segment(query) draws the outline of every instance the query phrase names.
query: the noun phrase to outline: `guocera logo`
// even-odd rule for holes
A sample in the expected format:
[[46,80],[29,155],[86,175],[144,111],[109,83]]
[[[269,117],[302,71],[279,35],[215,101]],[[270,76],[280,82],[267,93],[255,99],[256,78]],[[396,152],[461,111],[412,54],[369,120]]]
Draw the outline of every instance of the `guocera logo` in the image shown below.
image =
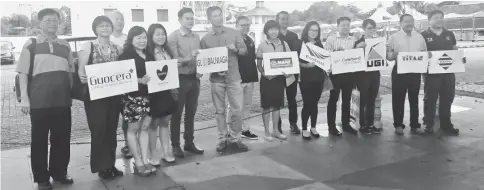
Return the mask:
[[92,87],[94,88],[98,85],[104,85],[102,86],[119,83],[132,78],[133,70],[134,69],[130,69],[128,72],[124,73],[116,73],[112,75],[108,76],[104,76],[98,77],[99,76],[91,77],[89,78],[89,82]]
[[197,61],[197,66],[207,66],[211,65],[227,63],[228,61],[228,57],[226,56],[221,56],[217,57],[210,57],[202,58],[202,59]]
[[293,58],[273,58],[271,59],[270,60],[270,64],[271,68],[284,68],[291,67],[293,66],[292,59]]

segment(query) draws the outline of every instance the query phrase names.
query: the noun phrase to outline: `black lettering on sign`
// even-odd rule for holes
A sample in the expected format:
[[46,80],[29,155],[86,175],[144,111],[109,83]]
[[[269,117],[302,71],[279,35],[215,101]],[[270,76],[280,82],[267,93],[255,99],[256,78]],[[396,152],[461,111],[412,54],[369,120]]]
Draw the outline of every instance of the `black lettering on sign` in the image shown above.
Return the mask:
[[367,67],[377,67],[388,66],[388,63],[384,60],[382,59],[378,59],[380,60],[371,60],[367,61]]
[[407,55],[402,57],[403,61],[421,61],[423,60],[423,56],[415,56],[411,55]]
[[228,63],[228,57],[226,56],[221,56],[217,57],[210,57],[204,58],[200,61],[201,60],[197,60],[197,66],[206,66],[220,64]]
[[127,72],[129,73],[122,73],[114,74],[109,76],[97,77],[90,77],[89,80],[90,85],[93,87],[97,85],[107,85],[112,83],[116,83],[131,79],[131,72]]

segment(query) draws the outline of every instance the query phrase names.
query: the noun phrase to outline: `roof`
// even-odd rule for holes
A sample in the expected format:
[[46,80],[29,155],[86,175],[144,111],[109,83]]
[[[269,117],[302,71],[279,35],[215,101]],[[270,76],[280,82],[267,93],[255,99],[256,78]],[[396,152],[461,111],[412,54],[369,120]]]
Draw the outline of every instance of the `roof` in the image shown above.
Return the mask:
[[457,5],[447,5],[440,7],[440,10],[444,12],[444,14],[454,13],[459,14],[468,15],[466,14],[471,14],[484,10],[484,3],[479,3],[475,4]]
[[275,16],[276,14],[276,13],[272,11],[265,7],[257,7],[243,14],[245,16]]
[[385,21],[389,21],[398,20],[398,15],[391,15],[386,9],[382,7],[378,7],[374,13],[369,18],[373,20],[378,23],[381,22]]

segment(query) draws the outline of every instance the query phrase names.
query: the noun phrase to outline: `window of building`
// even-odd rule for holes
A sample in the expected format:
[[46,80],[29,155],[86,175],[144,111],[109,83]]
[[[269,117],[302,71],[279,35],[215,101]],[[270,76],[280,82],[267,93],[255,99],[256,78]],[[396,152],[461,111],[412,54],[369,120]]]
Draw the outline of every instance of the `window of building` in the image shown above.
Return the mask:
[[168,9],[157,9],[157,21],[160,22],[167,22],[168,20]]
[[132,9],[132,22],[144,22],[144,10],[142,9]]
[[108,14],[117,10],[118,9],[104,9],[104,15],[108,15]]

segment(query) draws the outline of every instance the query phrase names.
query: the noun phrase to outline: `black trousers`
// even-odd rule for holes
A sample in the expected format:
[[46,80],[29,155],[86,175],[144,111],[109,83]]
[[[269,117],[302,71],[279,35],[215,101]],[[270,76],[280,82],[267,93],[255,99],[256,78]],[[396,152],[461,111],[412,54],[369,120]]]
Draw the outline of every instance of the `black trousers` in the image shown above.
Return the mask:
[[323,89],[323,84],[325,83],[317,82],[300,82],[300,89],[303,101],[303,107],[301,112],[302,124],[302,128],[303,130],[307,130],[307,123],[309,119],[310,116],[311,118],[311,128],[315,128],[317,122],[318,110],[318,103],[322,93]]
[[355,73],[344,73],[346,74],[329,75],[333,85],[333,89],[330,92],[330,97],[328,102],[327,111],[327,116],[328,126],[332,127],[336,126],[336,121],[337,103],[339,99],[340,93],[341,91],[342,95],[342,113],[341,118],[343,127],[347,127],[350,126],[350,114],[351,96],[352,90],[354,87]]
[[373,126],[374,122],[375,104],[376,98],[378,94],[380,83],[380,71],[372,71],[370,72],[361,72],[355,73],[356,82],[356,86],[360,93],[360,122],[359,120],[360,126]]
[[171,138],[172,146],[180,146],[180,130],[181,120],[182,114],[185,108],[184,123],[185,130],[184,135],[185,144],[189,144],[193,143],[194,137],[194,118],[197,110],[198,104],[198,99],[200,92],[200,81],[196,78],[190,78],[180,75],[179,81],[180,85],[178,97],[178,104],[177,111],[173,115],[171,119],[170,129],[171,131]]
[[439,116],[441,128],[450,127],[451,125],[451,106],[453,102],[455,95],[455,74],[451,73],[445,74],[425,74],[424,87],[425,94],[424,99],[424,115],[423,120],[424,124],[430,127],[434,127],[434,119],[436,111],[436,103],[439,96]]
[[421,81],[421,74],[416,73],[398,74],[397,75],[396,66],[395,66],[392,72],[392,105],[394,122],[394,126],[396,127],[400,126],[404,128],[403,122],[405,105],[405,99],[408,92],[408,96],[410,107],[410,128],[419,128],[420,124],[418,121],[419,114],[418,99]]
[[[57,178],[61,178],[67,174],[67,169],[70,159],[70,149],[71,127],[71,107],[56,107],[52,108],[32,109],[30,114],[32,127],[31,142],[31,165],[34,178],[34,182],[39,183],[49,181],[50,177]],[[50,133],[50,147],[49,164],[47,164],[48,156],[48,149],[49,131]]]
[[114,166],[116,157],[117,137],[117,130],[120,112],[122,108],[121,97],[119,96],[106,98],[92,101],[85,101],[84,104],[86,114],[89,128],[91,133],[91,151],[90,160],[91,172],[94,173],[110,169]]
[[[286,96],[288,104],[289,114],[289,120],[290,124],[296,124],[298,119],[297,110],[297,104],[296,99],[298,83],[298,75],[295,75],[296,79],[296,81],[292,84],[286,87]],[[280,117],[278,125],[279,129],[281,129],[282,121]]]

